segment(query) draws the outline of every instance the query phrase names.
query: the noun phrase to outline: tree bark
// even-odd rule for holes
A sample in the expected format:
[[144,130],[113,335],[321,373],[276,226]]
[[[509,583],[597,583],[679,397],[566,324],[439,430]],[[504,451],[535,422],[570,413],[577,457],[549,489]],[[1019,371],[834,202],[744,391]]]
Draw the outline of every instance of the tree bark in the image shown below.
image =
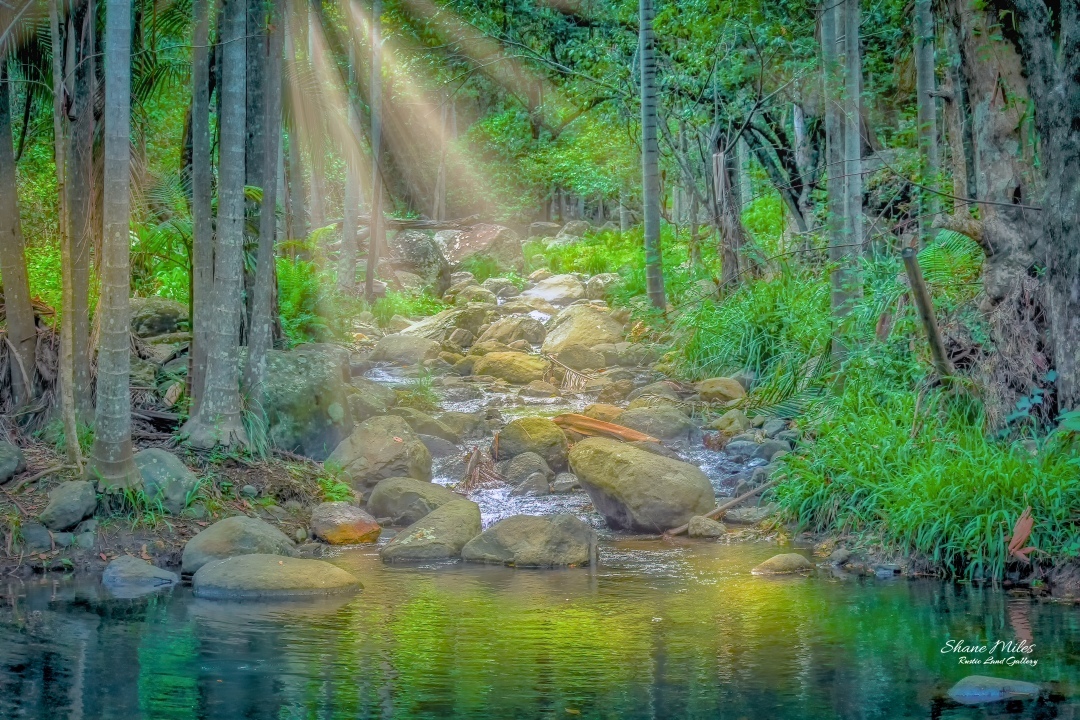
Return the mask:
[[653,33],[653,22],[655,14],[653,0],[639,0],[639,55],[641,59],[642,159],[645,266],[648,298],[654,307],[661,309],[666,307],[661,249],[659,155],[657,136],[658,113],[656,83],[655,41]]
[[[266,116],[266,93],[265,62],[267,55],[267,3],[263,0],[247,0],[245,45],[247,73],[245,79],[246,110],[245,119],[245,185],[260,188],[265,192],[266,165],[271,164],[265,153],[265,132],[263,126]],[[250,342],[254,296],[255,272],[246,260],[247,253],[245,249],[243,267],[245,314],[243,319],[241,336],[245,344]],[[246,199],[245,248],[259,243],[261,234],[259,217],[263,203]],[[249,227],[257,228],[250,232]]]
[[3,280],[3,298],[6,315],[6,340],[10,343],[13,357],[10,363],[10,377],[13,399],[16,405],[22,405],[32,399],[34,392],[33,374],[35,366],[36,342],[37,336],[26,267],[24,242],[21,230],[18,201],[16,167],[14,155],[10,113],[10,81],[7,74],[5,57],[0,56],[0,274]]
[[823,77],[824,117],[826,140],[826,161],[828,178],[826,204],[826,229],[830,259],[836,266],[831,275],[831,304],[834,315],[841,318],[849,313],[854,290],[853,259],[856,254],[855,248],[847,245],[844,229],[846,209],[845,202],[844,154],[845,144],[844,138],[845,126],[842,103],[842,76],[838,48],[838,32],[842,27],[841,4],[832,0],[824,0],[821,18],[821,42]]
[[732,152],[724,152],[724,148],[734,146],[721,135],[718,145],[719,151],[713,155],[713,185],[715,189],[715,211],[720,237],[721,259],[721,286],[725,292],[730,292],[742,281],[747,270],[752,269],[752,263],[744,257],[743,250],[747,240],[746,233],[741,221],[741,209],[735,195],[734,187],[735,177],[735,159]]
[[371,217],[365,279],[365,296],[370,304],[374,299],[374,284],[380,249],[385,243],[385,225],[383,221],[383,178],[381,170],[382,154],[382,44],[381,30],[382,0],[372,0],[371,41],[371,77],[369,95],[371,122],[370,140],[372,159],[371,208]]
[[[935,39],[932,0],[915,0],[914,54],[916,67],[918,132],[921,163],[920,182],[933,189],[937,188],[940,170],[937,123],[935,65]],[[928,242],[933,239],[932,228],[933,220],[940,207],[940,198],[937,194],[923,190],[921,194],[919,217],[920,236]]]
[[131,0],[106,0],[105,50],[104,168],[103,240],[100,266],[101,290],[98,308],[99,338],[96,389],[95,434],[88,470],[107,489],[133,487],[141,480],[134,462],[131,442],[130,371],[130,200],[131,168],[130,155],[131,46]]
[[339,255],[338,286],[350,294],[356,288],[356,266],[358,253],[357,236],[357,217],[360,201],[360,154],[359,143],[360,135],[359,118],[356,108],[358,100],[356,92],[356,56],[355,43],[349,39],[348,97],[349,106],[347,112],[350,142],[345,149],[346,173],[343,204],[343,217],[341,237],[341,249]]
[[[248,347],[247,364],[245,370],[245,387],[250,398],[261,398],[266,368],[266,357],[272,343],[271,322],[275,264],[277,172],[277,163],[263,162],[263,199],[260,211],[260,230]],[[281,112],[282,62],[284,27],[284,0],[275,0],[268,24],[269,30],[267,53],[258,59],[263,64],[266,93],[264,105],[265,118],[261,125],[264,158],[278,158],[281,140]]]
[[844,0],[844,73],[845,87],[844,120],[844,162],[845,196],[844,230],[845,240],[859,255],[863,252],[864,236],[863,213],[862,150],[863,145],[861,115],[862,70],[860,38],[860,0]]
[[244,191],[246,50],[244,44],[246,0],[225,0],[220,35],[222,50],[219,127],[219,169],[217,231],[214,259],[214,284],[210,314],[215,319],[208,337],[205,389],[197,410],[183,427],[189,443],[196,447],[246,445],[248,441],[242,422],[239,390],[238,339],[242,308],[241,296],[245,209]]
[[205,388],[206,359],[210,330],[213,324],[211,305],[213,286],[214,247],[212,209],[212,169],[210,135],[210,71],[209,22],[212,0],[193,0],[192,114],[191,119],[192,147],[192,216],[193,220],[191,313],[193,336],[190,354],[191,358],[189,392],[192,400],[191,413],[196,413]]

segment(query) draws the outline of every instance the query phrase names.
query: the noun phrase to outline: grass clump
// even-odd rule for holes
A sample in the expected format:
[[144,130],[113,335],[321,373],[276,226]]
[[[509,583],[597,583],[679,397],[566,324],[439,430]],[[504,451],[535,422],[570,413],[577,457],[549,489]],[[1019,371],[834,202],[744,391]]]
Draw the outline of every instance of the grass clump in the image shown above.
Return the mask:
[[433,388],[431,375],[426,373],[409,381],[403,386],[395,388],[397,399],[396,405],[426,412],[430,412],[438,409],[438,397]]
[[424,317],[434,315],[447,308],[447,304],[427,293],[419,293],[413,294],[394,291],[388,291],[384,297],[380,298],[373,303],[370,309],[380,327],[386,328],[394,316],[399,315],[406,317]]

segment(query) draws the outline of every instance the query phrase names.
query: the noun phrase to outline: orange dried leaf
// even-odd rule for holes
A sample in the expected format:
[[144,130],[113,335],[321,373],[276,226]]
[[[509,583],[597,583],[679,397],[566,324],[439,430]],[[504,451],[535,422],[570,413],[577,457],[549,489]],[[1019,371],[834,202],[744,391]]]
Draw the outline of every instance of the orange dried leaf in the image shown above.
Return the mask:
[[649,442],[660,443],[658,439],[635,430],[613,423],[599,420],[575,413],[567,413],[552,418],[554,422],[561,428],[565,430],[571,430],[585,436],[603,436],[630,442]]

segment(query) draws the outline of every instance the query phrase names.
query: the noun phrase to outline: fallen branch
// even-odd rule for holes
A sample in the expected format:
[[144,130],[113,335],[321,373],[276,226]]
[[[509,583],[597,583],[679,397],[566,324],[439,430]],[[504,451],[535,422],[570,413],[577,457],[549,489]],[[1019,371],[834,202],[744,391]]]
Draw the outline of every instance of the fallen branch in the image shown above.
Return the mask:
[[33,483],[42,478],[54,473],[69,469],[77,469],[72,465],[63,464],[48,468],[21,480],[8,489],[12,492],[16,492],[25,486]]
[[629,442],[646,442],[661,443],[658,439],[630,428],[613,423],[599,420],[575,413],[566,413],[557,416],[552,419],[554,423],[564,430],[571,430],[585,436],[604,436]]
[[[778,481],[772,480],[736,498],[706,514],[705,517],[716,520],[726,512],[746,500],[760,494],[776,485]],[[674,536],[683,534],[688,530],[689,524],[686,524],[665,532],[665,536]]]

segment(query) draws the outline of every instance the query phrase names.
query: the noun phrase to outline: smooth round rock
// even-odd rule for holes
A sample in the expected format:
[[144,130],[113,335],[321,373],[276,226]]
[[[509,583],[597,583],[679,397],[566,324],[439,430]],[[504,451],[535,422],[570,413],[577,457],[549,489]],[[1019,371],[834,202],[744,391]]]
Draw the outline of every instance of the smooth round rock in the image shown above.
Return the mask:
[[250,554],[207,563],[195,573],[192,581],[195,597],[215,599],[272,599],[356,592],[363,587],[353,575],[325,561],[293,558],[266,554]]
[[311,513],[311,527],[314,535],[329,544],[336,545],[370,543],[378,541],[382,529],[373,517],[365,511],[346,502],[325,502],[316,507]]
[[102,582],[113,594],[122,597],[135,597],[174,585],[180,580],[176,574],[154,566],[136,557],[125,555],[112,560],[103,573]]
[[797,553],[785,553],[774,556],[752,569],[751,573],[757,575],[765,575],[788,574],[810,571],[814,567],[806,557]]
[[182,571],[185,575],[196,572],[204,565],[212,561],[248,554],[267,554],[290,556],[294,553],[293,543],[284,533],[262,520],[241,516],[235,516],[220,521],[203,530],[190,540],[185,547],[182,556]]

